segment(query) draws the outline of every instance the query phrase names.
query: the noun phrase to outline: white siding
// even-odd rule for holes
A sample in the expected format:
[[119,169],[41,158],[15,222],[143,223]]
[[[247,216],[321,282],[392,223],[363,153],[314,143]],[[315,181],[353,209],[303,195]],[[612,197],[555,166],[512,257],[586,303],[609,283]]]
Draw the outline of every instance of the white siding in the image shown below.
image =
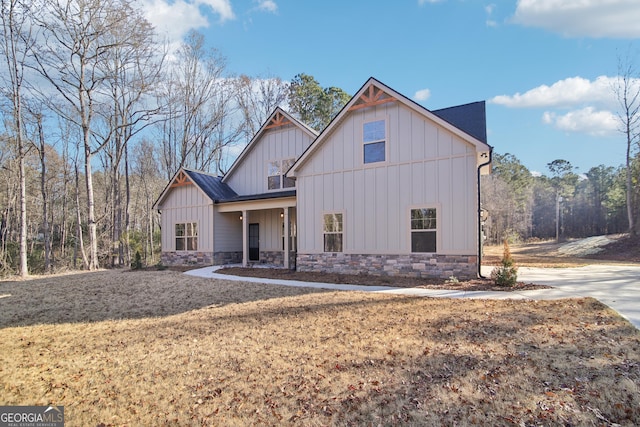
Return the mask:
[[161,219],[163,251],[175,251],[175,224],[179,223],[196,222],[198,229],[198,246],[197,250],[200,252],[211,252],[214,250],[213,237],[214,224],[213,215],[213,203],[194,185],[187,185],[179,187],[172,188],[160,208],[162,213]]
[[239,194],[244,195],[260,194],[268,192],[267,177],[267,169],[269,161],[298,158],[311,143],[313,138],[293,124],[265,131],[258,141],[255,141],[250,150],[245,156],[242,162],[225,181],[232,188]]
[[[300,169],[298,174],[299,253],[319,253],[323,251],[322,228],[322,214],[329,212],[342,212],[344,216],[344,253],[397,254],[410,253],[410,209],[420,207],[436,207],[438,211],[438,254],[476,254],[477,242],[476,200],[477,192],[475,147],[437,125],[426,117],[398,103],[390,103],[347,113],[340,124]],[[387,126],[386,162],[363,164],[362,127],[364,122],[384,118]]]
[[216,212],[215,217],[215,228],[214,232],[215,240],[215,252],[233,252],[242,251],[243,247],[242,242],[242,222],[237,213],[222,213]]

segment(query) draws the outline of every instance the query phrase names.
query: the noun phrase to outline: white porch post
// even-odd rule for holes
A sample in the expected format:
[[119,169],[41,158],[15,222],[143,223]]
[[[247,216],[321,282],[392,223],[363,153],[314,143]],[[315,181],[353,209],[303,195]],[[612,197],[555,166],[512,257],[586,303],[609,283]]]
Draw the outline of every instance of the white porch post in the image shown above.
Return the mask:
[[242,236],[243,242],[242,246],[243,248],[242,263],[243,267],[248,267],[248,254],[249,250],[248,245],[248,228],[249,224],[248,211],[243,209],[242,214]]
[[289,211],[289,207],[283,208],[284,214],[283,218],[284,222],[284,267],[288,269],[290,266],[289,258],[290,248],[290,234]]

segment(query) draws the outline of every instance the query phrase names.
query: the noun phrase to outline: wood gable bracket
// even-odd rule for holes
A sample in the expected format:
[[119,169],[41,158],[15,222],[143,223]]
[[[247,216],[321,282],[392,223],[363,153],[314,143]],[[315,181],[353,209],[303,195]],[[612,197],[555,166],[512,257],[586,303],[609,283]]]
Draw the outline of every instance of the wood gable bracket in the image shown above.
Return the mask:
[[359,98],[349,109],[349,111],[375,106],[390,102],[394,102],[397,100],[395,98],[389,95],[379,88],[371,84],[363,93]]
[[170,187],[172,188],[184,186],[189,185],[193,185],[193,184],[186,174],[185,175],[184,171],[180,171],[173,182]]
[[275,128],[287,125],[292,123],[285,115],[280,112],[276,112],[276,113],[273,117],[265,127],[265,129],[268,129]]

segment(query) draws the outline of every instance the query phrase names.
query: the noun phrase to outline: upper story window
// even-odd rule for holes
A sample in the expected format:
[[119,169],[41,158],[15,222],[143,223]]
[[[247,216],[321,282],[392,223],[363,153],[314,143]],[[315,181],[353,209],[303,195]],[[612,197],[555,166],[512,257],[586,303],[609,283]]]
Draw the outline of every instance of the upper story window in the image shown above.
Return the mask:
[[364,163],[384,162],[386,158],[386,131],[385,120],[377,120],[370,122],[364,123],[363,128],[363,139]]
[[295,187],[295,180],[284,176],[284,175],[295,162],[295,159],[286,159],[284,160],[278,160],[269,162],[268,167],[268,190]]
[[187,223],[181,223],[175,224],[175,251],[197,251],[197,240],[198,238],[197,223],[193,222]]

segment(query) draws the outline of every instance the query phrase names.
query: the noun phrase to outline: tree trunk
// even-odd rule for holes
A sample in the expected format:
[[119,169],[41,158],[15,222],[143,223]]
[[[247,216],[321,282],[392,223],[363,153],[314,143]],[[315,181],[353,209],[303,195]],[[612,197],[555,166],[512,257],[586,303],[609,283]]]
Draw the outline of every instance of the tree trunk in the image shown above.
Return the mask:
[[81,217],[81,209],[79,193],[79,176],[77,164],[76,163],[75,170],[75,182],[76,190],[75,194],[76,198],[76,236],[74,250],[74,254],[73,265],[75,269],[77,266],[78,251],[81,254],[83,262],[83,268],[88,270],[89,264],[84,247],[82,226]]
[[28,277],[27,250],[27,226],[26,193],[26,183],[24,159],[24,148],[21,141],[19,144],[19,164],[20,198],[20,264],[19,273],[21,277]]
[[44,139],[44,135],[42,125],[42,118],[39,114],[37,118],[38,122],[39,146],[39,153],[41,169],[40,178],[40,187],[42,199],[42,213],[43,223],[42,225],[44,237],[44,271],[49,273],[51,265],[51,247],[48,216],[48,196],[46,186],[46,151]]
[[[85,144],[85,179],[87,195],[88,219],[89,242],[90,246],[89,261],[89,270],[97,270],[99,266],[97,250],[97,226],[95,218],[95,206],[92,176],[92,169],[91,162],[92,156],[90,147]],[[86,133],[86,137],[85,141],[88,141],[88,127],[85,131]]]
[[629,234],[634,237],[636,236],[636,230],[634,224],[633,212],[632,195],[632,186],[631,153],[631,147],[632,143],[631,138],[631,130],[629,126],[631,120],[627,120],[627,128],[626,133],[627,139],[626,162],[626,202],[627,208],[628,226],[629,224],[628,230]]

